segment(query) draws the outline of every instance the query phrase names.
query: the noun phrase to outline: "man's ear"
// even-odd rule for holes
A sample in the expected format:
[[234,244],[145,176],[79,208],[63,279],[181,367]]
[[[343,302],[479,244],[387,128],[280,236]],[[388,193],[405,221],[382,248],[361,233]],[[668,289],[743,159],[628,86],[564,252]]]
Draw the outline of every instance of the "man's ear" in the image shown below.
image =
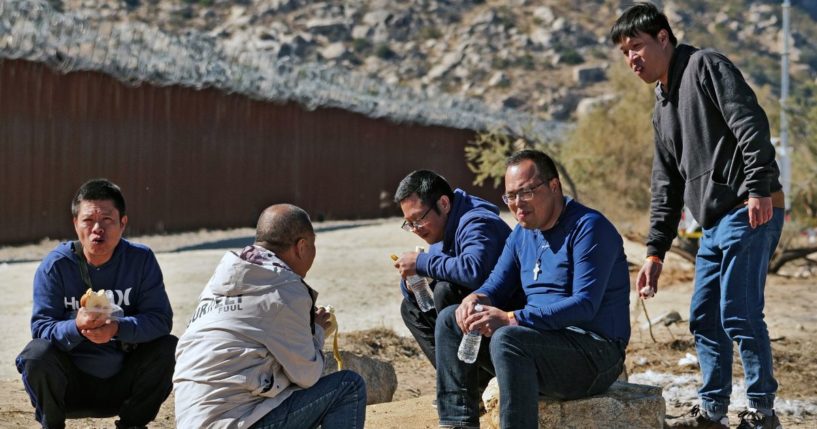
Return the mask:
[[450,211],[451,207],[451,201],[447,195],[442,195],[438,201],[438,207],[441,211],[442,213],[446,214]]
[[550,180],[549,184],[548,184],[551,191],[555,193],[561,189],[561,184],[559,179],[555,177]]
[[124,230],[127,224],[128,220],[128,219],[127,215],[125,215],[121,217],[120,221],[122,229]]
[[666,48],[667,44],[669,41],[669,35],[666,29],[662,29],[657,33],[656,37],[659,42],[662,46],[662,47]]

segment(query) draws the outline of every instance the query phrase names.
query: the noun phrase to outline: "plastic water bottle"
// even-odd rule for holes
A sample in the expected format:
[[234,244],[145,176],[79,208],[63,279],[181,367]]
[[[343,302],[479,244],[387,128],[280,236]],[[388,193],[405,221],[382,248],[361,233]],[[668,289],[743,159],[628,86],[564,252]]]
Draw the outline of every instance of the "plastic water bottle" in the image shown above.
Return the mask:
[[[415,297],[421,311],[426,312],[434,309],[433,295],[426,279],[416,274],[406,277],[407,288],[412,291]],[[424,248],[419,246],[415,248],[418,253],[424,253]]]
[[426,312],[434,309],[434,304],[432,292],[425,278],[417,275],[412,275],[407,277],[406,281],[408,289],[412,291],[415,297],[421,311]]
[[[465,363],[471,364],[476,361],[480,346],[482,337],[479,331],[474,330],[465,334],[458,349],[458,358]],[[477,304],[474,311],[479,312],[483,310],[482,304]]]

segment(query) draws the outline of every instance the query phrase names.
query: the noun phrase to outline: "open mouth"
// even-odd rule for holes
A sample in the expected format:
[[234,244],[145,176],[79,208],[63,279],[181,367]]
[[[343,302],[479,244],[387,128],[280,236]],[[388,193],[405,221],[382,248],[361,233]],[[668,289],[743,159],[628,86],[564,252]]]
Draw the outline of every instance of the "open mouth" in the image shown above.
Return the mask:
[[95,237],[91,239],[91,243],[94,244],[101,244],[105,241],[103,237]]

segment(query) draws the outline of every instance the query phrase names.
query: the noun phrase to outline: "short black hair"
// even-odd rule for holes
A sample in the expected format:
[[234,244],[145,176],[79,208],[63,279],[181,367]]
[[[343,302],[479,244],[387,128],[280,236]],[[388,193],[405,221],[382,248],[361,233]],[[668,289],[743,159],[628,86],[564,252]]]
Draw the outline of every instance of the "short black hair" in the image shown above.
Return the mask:
[[291,204],[276,204],[265,209],[258,218],[255,241],[276,253],[283,252],[302,238],[314,234],[314,230],[308,213],[301,208]]
[[617,19],[610,32],[610,39],[614,44],[618,44],[626,37],[635,37],[639,33],[645,33],[655,38],[662,29],[666,30],[669,36],[670,41],[673,46],[677,46],[677,40],[672,31],[665,14],[658,10],[656,6],[650,3],[640,2],[631,6]]
[[525,160],[530,160],[535,164],[540,180],[547,182],[554,178],[559,178],[558,170],[554,161],[546,153],[536,150],[527,149],[513,153],[506,161],[506,169],[519,164]]
[[398,204],[415,193],[426,207],[433,207],[435,211],[439,213],[439,209],[436,204],[440,197],[446,195],[453,202],[454,193],[450,185],[445,178],[433,171],[427,170],[417,170],[412,172],[401,180],[395,193],[394,201]]
[[100,201],[109,200],[113,202],[115,207],[119,211],[120,220],[126,213],[126,207],[125,200],[120,187],[109,180],[104,178],[97,178],[85,182],[79,189],[72,200],[71,207],[71,212],[73,217],[77,217],[79,212],[79,207],[82,201]]

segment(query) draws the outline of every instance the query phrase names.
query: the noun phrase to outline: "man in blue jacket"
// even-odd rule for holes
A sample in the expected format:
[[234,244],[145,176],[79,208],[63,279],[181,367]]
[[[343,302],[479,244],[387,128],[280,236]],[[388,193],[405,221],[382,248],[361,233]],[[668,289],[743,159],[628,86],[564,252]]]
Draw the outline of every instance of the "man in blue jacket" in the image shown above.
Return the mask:
[[458,304],[488,277],[502,250],[505,240],[510,232],[509,225],[498,216],[499,210],[495,205],[459,189],[453,190],[447,181],[435,172],[427,170],[418,170],[409,174],[401,181],[395,194],[395,200],[400,206],[405,218],[401,228],[416,234],[430,245],[428,253],[406,252],[394,264],[404,278],[416,274],[433,279],[431,286],[433,290],[435,309],[425,313],[420,310],[413,295],[407,292],[404,281],[400,284],[405,298],[401,306],[401,314],[406,325],[432,364],[436,366],[434,332],[437,313],[448,306]]
[[[65,418],[119,416],[117,428],[143,428],[156,417],[160,406],[171,391],[176,337],[170,335],[172,324],[172,310],[164,287],[161,270],[152,251],[145,246],[129,242],[121,237],[127,223],[124,198],[119,187],[106,179],[94,179],[80,186],[71,206],[74,226],[79,240],[60,244],[46,256],[35,273],[31,327],[33,338],[16,359],[16,365],[35,409],[35,417],[43,428],[65,428]],[[80,305],[82,295],[89,289],[112,291],[113,304],[122,309],[122,316],[99,315]]]
[[[512,155],[507,162],[504,200],[518,221],[491,275],[480,288],[465,297],[460,305],[447,308],[440,313],[436,329],[437,353],[437,401],[441,427],[479,427],[479,396],[477,368],[482,367],[496,374],[500,392],[500,423],[503,428],[538,428],[538,399],[540,395],[562,399],[573,399],[597,394],[607,389],[622,372],[626,347],[630,336],[629,311],[629,274],[621,236],[602,214],[564,196],[554,162],[542,152],[526,150]],[[475,365],[458,360],[458,347],[465,332],[478,332],[484,336]],[[525,304],[509,307],[509,301],[521,289],[525,294]]]
[[772,353],[764,312],[764,291],[768,266],[781,234],[784,217],[784,199],[768,120],[755,95],[735,65],[721,53],[678,43],[665,15],[650,3],[639,3],[625,10],[611,29],[611,38],[625,56],[628,65],[642,81],[655,85],[656,100],[653,118],[655,153],[652,169],[650,227],[647,243],[647,258],[638,276],[637,285],[642,298],[652,297],[657,291],[664,256],[676,234],[683,205],[687,206],[703,228],[695,264],[695,286],[690,305],[689,327],[694,337],[702,375],[702,385],[699,391],[700,404],[692,408],[687,419],[676,422],[676,426],[729,428],[727,413],[732,389],[733,343],[737,343],[744,371],[748,409],[740,414],[740,429],[781,427],[773,406],[778,385],[774,376]]

